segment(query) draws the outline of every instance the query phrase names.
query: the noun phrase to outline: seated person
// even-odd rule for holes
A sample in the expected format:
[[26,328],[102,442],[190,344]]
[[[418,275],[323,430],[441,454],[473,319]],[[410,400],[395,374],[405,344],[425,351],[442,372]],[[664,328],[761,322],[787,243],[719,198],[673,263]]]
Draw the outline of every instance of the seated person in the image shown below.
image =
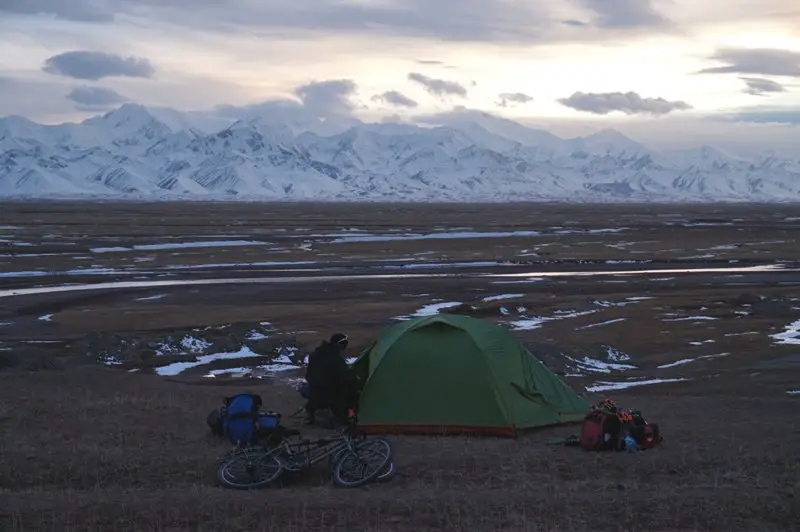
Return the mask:
[[305,408],[307,413],[306,424],[314,424],[316,411],[324,409],[330,409],[335,422],[342,423],[347,421],[348,409],[357,407],[359,392],[358,381],[344,359],[344,353],[349,341],[348,335],[337,333],[332,335],[329,341],[323,341],[310,356],[305,377],[308,384],[308,401]]

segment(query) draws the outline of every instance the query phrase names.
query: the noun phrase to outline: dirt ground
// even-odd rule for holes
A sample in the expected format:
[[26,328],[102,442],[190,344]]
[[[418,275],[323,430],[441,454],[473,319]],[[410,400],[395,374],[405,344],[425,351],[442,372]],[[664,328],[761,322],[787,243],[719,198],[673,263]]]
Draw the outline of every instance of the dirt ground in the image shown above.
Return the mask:
[[[800,320],[799,247],[800,205],[699,206],[519,205],[90,204],[22,202],[0,204],[0,505],[0,531],[102,531],[113,530],[369,531],[800,530],[800,426],[797,421],[800,379],[800,335],[792,325]],[[246,331],[268,321],[271,333],[307,351],[335,330],[354,337],[354,354],[388,324],[435,302],[454,304],[449,309],[505,324],[572,387],[591,398],[610,396],[663,427],[665,446],[639,454],[596,454],[546,443],[552,438],[577,433],[575,426],[537,431],[518,439],[393,437],[399,474],[392,482],[354,490],[335,489],[324,467],[282,488],[244,493],[214,487],[214,464],[228,447],[210,436],[204,417],[225,396],[240,390],[260,393],[268,406],[284,413],[288,426],[300,426],[290,415],[301,403],[289,379],[302,375],[302,368],[263,378],[203,379],[207,367],[166,378],[151,371],[161,360],[126,359],[110,367],[98,363],[92,338],[125,335],[150,339],[209,330]],[[644,270],[777,265],[787,271],[681,273]],[[138,286],[134,282],[255,278],[272,281],[231,284]],[[93,290],[10,295],[11,290],[97,283]],[[262,348],[237,333],[217,333],[212,340]],[[586,390],[650,379],[672,381],[596,392]],[[625,354],[623,370],[608,365],[611,351]],[[99,285],[111,281],[133,282],[122,289]],[[218,369],[242,364],[236,360],[209,366]],[[639,270],[634,275],[609,275],[622,270]]]

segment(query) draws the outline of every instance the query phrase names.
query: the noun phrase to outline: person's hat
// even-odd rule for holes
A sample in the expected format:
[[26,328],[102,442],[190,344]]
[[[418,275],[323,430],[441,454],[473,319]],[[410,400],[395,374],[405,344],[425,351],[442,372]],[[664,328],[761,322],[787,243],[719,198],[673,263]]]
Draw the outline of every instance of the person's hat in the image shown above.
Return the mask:
[[343,348],[347,346],[349,341],[349,337],[345,334],[341,333],[334,333],[330,339],[330,343],[339,347]]

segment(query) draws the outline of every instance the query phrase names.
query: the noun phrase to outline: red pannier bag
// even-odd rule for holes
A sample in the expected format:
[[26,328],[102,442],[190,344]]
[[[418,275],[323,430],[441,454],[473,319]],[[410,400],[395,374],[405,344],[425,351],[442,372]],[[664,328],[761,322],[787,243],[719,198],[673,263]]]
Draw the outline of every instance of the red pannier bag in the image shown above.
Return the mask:
[[584,419],[581,429],[579,443],[584,449],[592,451],[615,450],[619,448],[621,443],[621,423],[617,416],[607,414],[598,410],[592,410]]

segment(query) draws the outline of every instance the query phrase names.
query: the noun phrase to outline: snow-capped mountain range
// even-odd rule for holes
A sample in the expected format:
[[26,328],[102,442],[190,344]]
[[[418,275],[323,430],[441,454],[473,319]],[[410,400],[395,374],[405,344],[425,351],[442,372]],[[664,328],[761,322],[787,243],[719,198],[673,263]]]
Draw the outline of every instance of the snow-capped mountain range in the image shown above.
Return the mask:
[[750,159],[735,157],[707,145],[691,150],[663,152],[651,150],[613,130],[604,130],[586,137],[567,139],[484,113],[431,128],[401,123],[366,124],[353,120],[333,129],[330,124],[275,123],[267,117],[245,117],[221,129],[201,125],[191,114],[129,104],[78,124],[41,125],[15,115],[0,119],[0,197],[36,198],[79,197],[92,198],[390,201],[798,201],[800,197],[800,160],[765,155]]

